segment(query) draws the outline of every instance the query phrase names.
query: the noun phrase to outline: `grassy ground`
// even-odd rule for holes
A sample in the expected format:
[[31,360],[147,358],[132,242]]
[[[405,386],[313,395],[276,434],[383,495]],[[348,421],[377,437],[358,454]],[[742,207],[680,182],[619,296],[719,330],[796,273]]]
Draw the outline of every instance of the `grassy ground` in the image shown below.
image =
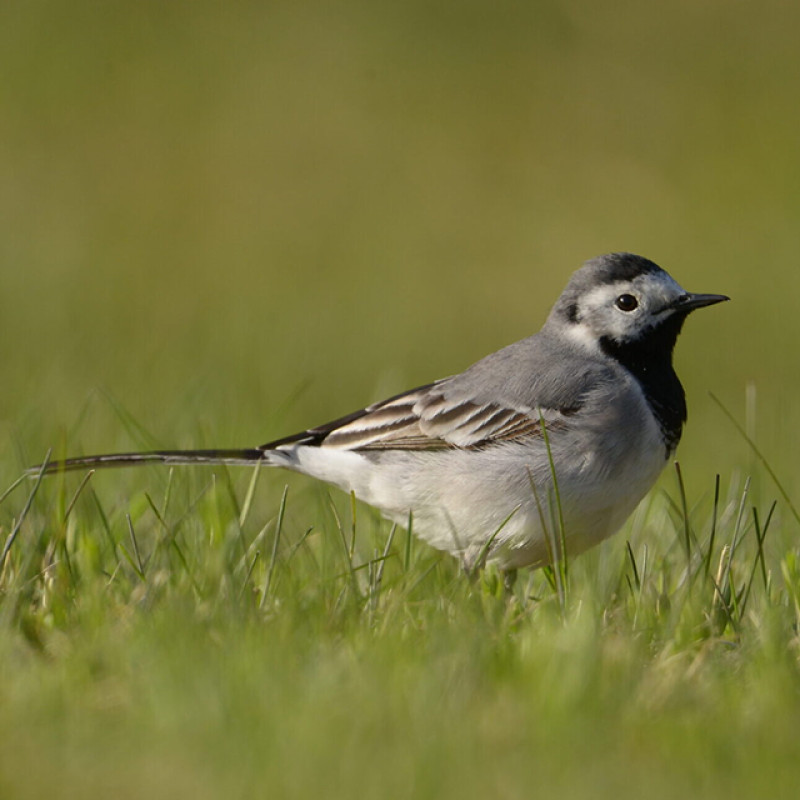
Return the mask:
[[447,559],[388,529],[360,508],[354,525],[346,505],[312,493],[265,513],[246,505],[247,490],[203,475],[148,476],[144,498],[128,499],[88,485],[73,504],[73,491],[40,490],[4,570],[0,771],[3,797],[40,797],[57,783],[60,797],[303,796],[526,796],[536,790],[579,796],[793,796],[797,771],[796,721],[800,706],[797,636],[800,566],[795,548],[765,547],[776,535],[769,509],[754,510],[743,486],[724,491],[718,505],[703,503],[689,518],[661,497],[636,513],[627,550],[623,541],[569,564],[564,598],[542,572],[523,575],[510,598],[492,570],[471,582]]
[[[451,560],[412,540],[342,494],[273,472],[148,468],[22,484],[0,502],[0,544],[9,547],[0,580],[0,797],[324,796],[525,797],[547,792],[564,797],[795,796],[800,773],[800,672],[798,640],[800,477],[792,438],[799,425],[798,197],[797,10],[780,3],[672,3],[669,8],[584,2],[421,3],[117,3],[39,1],[0,8],[0,286],[2,487],[45,456],[135,448],[258,444],[451,372],[538,328],[573,267],[597,253],[628,248],[664,264],[689,290],[728,293],[735,302],[691,318],[678,346],[677,365],[688,392],[690,419],[680,451],[684,492],[672,467],[618,537],[568,565],[568,574],[523,573],[509,597],[492,571],[470,582]],[[708,392],[712,390],[767,458],[767,468]]]

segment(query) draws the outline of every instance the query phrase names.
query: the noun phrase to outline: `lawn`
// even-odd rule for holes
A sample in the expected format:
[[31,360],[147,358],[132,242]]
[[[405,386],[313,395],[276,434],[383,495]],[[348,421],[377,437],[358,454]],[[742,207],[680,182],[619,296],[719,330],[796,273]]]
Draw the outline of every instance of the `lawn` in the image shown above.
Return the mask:
[[257,445],[458,370],[485,354],[538,329],[573,268],[596,254],[625,248],[656,260],[690,291],[728,293],[734,302],[690,318],[675,351],[690,416],[677,459],[617,537],[557,570],[522,571],[510,594],[493,568],[475,577],[347,496],[299,477],[265,469],[149,467],[23,480],[0,504],[0,768],[0,797],[500,797],[795,797],[800,779],[800,477],[794,441],[800,422],[798,219],[800,180],[797,29],[800,11],[778,2],[645,5],[562,2],[256,3],[61,2],[6,3],[0,10],[0,329],[3,347],[1,491],[44,457],[131,449]]

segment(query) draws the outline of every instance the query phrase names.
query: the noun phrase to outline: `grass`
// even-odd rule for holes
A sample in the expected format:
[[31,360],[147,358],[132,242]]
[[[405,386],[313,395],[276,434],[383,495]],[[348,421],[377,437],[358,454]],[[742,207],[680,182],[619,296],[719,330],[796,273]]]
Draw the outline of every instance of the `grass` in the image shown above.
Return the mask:
[[526,796],[533,786],[567,796],[674,796],[685,791],[712,797],[757,795],[792,796],[798,751],[794,728],[800,705],[797,626],[800,609],[800,555],[781,541],[793,525],[749,495],[749,481],[720,488],[719,479],[696,501],[679,481],[637,512],[623,539],[570,563],[568,592],[544,571],[525,572],[508,595],[502,576],[491,566],[470,580],[451,558],[437,554],[348,500],[314,488],[283,496],[265,515],[252,491],[259,476],[201,469],[148,470],[144,491],[124,501],[96,477],[23,484],[3,501],[21,523],[7,554],[0,584],[3,680],[0,690],[0,772],[4,797],[39,797],[57,779],[60,796],[259,796],[348,796],[357,790],[367,796]]
[[627,248],[660,262],[690,291],[726,293],[734,302],[690,319],[675,351],[691,414],[678,458],[617,537],[553,571],[521,572],[510,596],[492,567],[474,576],[345,496],[273,471],[147,468],[24,481],[0,500],[0,797],[372,797],[795,797],[798,781],[800,551],[797,512],[800,482],[793,437],[800,424],[797,206],[800,174],[797,36],[800,8],[783,3],[599,4],[590,0],[480,3],[421,2],[179,3],[33,0],[0,6],[0,337],[2,352],[0,491],[41,458],[132,449],[256,445],[453,372],[538,328],[572,268],[598,253]]

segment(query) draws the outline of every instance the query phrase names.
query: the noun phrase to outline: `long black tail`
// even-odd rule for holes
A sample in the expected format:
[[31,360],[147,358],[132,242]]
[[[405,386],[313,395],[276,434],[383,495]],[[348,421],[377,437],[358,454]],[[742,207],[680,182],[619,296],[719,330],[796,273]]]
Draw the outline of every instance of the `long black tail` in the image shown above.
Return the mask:
[[[103,468],[131,466],[152,463],[158,463],[174,465],[208,464],[246,465],[267,459],[267,451],[259,448],[242,449],[180,450],[105,454],[71,458],[64,460],[47,462],[44,472],[47,474],[65,471],[88,470]],[[32,474],[38,474],[42,469],[42,464],[26,470]]]

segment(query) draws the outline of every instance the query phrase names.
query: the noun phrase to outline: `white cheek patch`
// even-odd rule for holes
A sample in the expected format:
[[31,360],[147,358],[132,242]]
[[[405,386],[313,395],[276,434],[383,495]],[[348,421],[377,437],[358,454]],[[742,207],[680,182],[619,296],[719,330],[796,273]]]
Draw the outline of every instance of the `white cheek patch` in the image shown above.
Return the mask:
[[[642,291],[631,282],[622,281],[617,283],[601,285],[586,293],[581,302],[582,317],[586,320],[592,320],[591,328],[586,322],[574,327],[583,327],[585,336],[595,340],[601,335],[617,340],[621,340],[630,336],[631,328],[638,325],[641,318],[646,311],[646,306],[642,301]],[[618,295],[632,292],[639,300],[641,304],[632,312],[623,312],[615,307],[614,302]]]
[[583,323],[579,322],[569,324],[564,330],[570,340],[571,340],[588,352],[595,353],[600,351],[597,337],[591,329]]
[[[624,281],[598,286],[586,293],[580,303],[582,321],[572,327],[578,330],[570,331],[572,338],[582,341],[607,336],[617,341],[636,339],[665,316],[658,311],[667,307],[685,291],[666,272],[641,274],[631,281]],[[631,312],[623,312],[615,306],[615,299],[622,294],[633,294],[639,301],[638,307]]]

